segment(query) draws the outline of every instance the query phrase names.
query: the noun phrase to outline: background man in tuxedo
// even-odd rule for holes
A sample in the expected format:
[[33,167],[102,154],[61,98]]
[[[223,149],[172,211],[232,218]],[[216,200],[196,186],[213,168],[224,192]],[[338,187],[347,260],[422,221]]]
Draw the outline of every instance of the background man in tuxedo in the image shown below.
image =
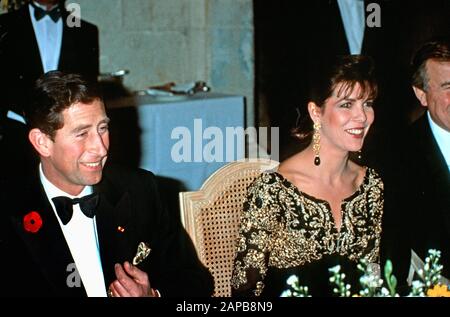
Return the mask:
[[441,262],[444,266],[443,276],[450,278],[450,139],[450,36],[440,40],[429,42],[420,48],[413,59],[413,88],[417,98],[428,111],[412,127],[409,135],[410,147],[405,158],[411,163],[410,171],[415,171],[414,183],[415,191],[413,209],[415,213],[412,218],[413,224],[411,228],[411,247],[423,261],[429,248],[439,249],[442,253]]
[[[441,264],[445,265],[442,275],[448,279],[450,275],[450,119],[450,39],[448,36],[425,43],[416,53],[412,60],[412,83],[414,92],[421,105],[428,110],[402,135],[402,142],[398,144],[400,161],[396,164],[393,178],[397,177],[395,197],[386,201],[385,208],[385,217],[383,225],[384,239],[381,250],[385,258],[390,258],[394,264],[394,272],[399,279],[400,283],[404,283],[408,274],[411,261],[411,249],[423,262],[426,257],[429,249],[437,249],[441,251]],[[391,152],[392,161],[396,161],[397,154],[393,148]],[[413,261],[417,264],[417,257],[413,256]]]
[[[148,171],[125,169],[113,166],[105,166],[109,145],[108,118],[102,101],[97,92],[79,76],[52,71],[40,78],[37,82],[28,118],[30,127],[28,138],[40,157],[40,165],[29,182],[25,183],[21,179],[5,188],[7,194],[2,205],[2,214],[0,224],[0,248],[2,272],[7,272],[0,292],[6,295],[73,296],[121,296],[200,296],[207,296],[212,293],[213,283],[209,272],[200,264],[190,241],[174,219],[170,219],[159,198],[154,175]],[[131,264],[140,244],[142,250],[139,263]]]
[[99,55],[98,30],[96,26],[82,20],[79,27],[70,25],[66,22],[74,20],[69,18],[69,13],[64,6],[65,0],[34,0],[18,10],[4,14],[0,16],[0,67],[2,74],[0,81],[2,92],[0,99],[0,107],[5,114],[9,109],[22,116],[28,105],[31,91],[36,80],[43,74],[51,70],[59,70],[68,73],[77,73],[83,75],[87,80],[96,81],[99,73]]

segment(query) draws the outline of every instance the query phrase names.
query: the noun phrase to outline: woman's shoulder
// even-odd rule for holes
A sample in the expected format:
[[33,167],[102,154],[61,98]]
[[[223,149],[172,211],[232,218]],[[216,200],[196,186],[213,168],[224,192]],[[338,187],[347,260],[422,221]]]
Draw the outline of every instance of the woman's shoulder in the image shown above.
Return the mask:
[[364,183],[367,184],[369,188],[377,188],[381,190],[385,189],[384,188],[384,184],[381,177],[378,172],[374,169],[370,167],[363,167],[365,170]]
[[282,176],[276,171],[278,170],[269,170],[263,172],[257,176],[251,184],[250,187],[260,187],[275,186],[280,183],[281,183],[282,179]]
[[370,167],[366,166],[362,166],[354,162],[351,162],[351,167],[354,173],[358,175],[357,179],[362,179],[361,185],[365,187],[366,188],[370,188],[374,187],[382,189],[384,188],[383,182],[378,172],[374,169]]
[[278,172],[283,178],[292,180],[297,179],[306,179],[310,177],[310,172],[308,169],[308,164],[306,164],[304,154],[301,152],[287,159],[280,163],[278,167]]
[[256,206],[256,209],[265,209],[266,207],[276,203],[278,194],[282,187],[282,180],[279,174],[275,171],[265,171],[256,177],[252,182],[247,188],[246,194],[244,202],[244,210],[251,210],[250,206]]
[[379,173],[373,168],[366,166],[365,168],[364,166],[366,177],[378,182],[382,182],[382,179]]
[[350,166],[354,173],[358,174],[365,178],[377,179],[381,180],[381,177],[380,177],[378,172],[375,169],[368,166],[362,165],[360,165],[352,161],[348,161],[350,162]]

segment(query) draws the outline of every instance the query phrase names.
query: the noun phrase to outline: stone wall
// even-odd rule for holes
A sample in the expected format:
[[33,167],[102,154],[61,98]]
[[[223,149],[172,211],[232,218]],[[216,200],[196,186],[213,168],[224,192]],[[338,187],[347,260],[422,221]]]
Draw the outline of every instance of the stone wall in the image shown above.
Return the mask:
[[244,95],[247,99],[247,125],[254,125],[254,60],[253,9],[252,0],[73,0],[66,3],[76,2],[80,5],[82,18],[97,25],[100,31],[101,72],[108,72],[129,68],[130,73],[125,80],[125,85],[132,90],[144,89],[149,86],[171,82],[182,83],[200,80],[206,81],[214,91],[226,93]]

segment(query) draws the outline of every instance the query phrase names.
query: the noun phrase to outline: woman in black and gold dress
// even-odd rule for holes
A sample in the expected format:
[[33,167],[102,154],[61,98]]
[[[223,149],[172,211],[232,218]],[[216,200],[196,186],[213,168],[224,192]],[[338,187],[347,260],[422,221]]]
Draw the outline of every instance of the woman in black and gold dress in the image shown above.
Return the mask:
[[329,296],[331,289],[328,282],[329,274],[327,268],[340,263],[350,283],[357,274],[351,273],[359,259],[365,258],[369,263],[378,263],[383,205],[383,182],[373,169],[361,166],[350,160],[351,153],[360,151],[365,137],[374,119],[373,101],[377,94],[377,85],[374,78],[372,61],[369,57],[353,55],[338,57],[328,68],[324,62],[320,77],[309,79],[312,85],[310,98],[307,107],[308,114],[295,131],[295,136],[310,143],[305,149],[281,163],[277,171],[263,173],[248,189],[240,231],[232,281],[233,295],[253,295],[278,296],[287,288],[286,281],[291,274],[299,275],[300,284],[309,287],[311,296]]

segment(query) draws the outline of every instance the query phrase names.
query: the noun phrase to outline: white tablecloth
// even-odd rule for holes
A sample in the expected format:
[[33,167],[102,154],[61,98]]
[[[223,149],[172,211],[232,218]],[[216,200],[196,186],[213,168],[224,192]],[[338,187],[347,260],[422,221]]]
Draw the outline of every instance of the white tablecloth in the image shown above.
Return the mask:
[[[244,121],[245,108],[244,97],[212,93],[204,93],[191,96],[157,98],[149,96],[139,96],[129,101],[130,106],[135,106],[137,111],[137,122],[140,132],[140,155],[139,166],[163,177],[178,181],[187,190],[198,190],[207,177],[226,163],[226,128],[245,128]],[[196,161],[194,156],[195,146],[203,148],[212,140],[206,138],[203,134],[208,127],[218,127],[209,130],[216,136],[215,132],[220,132],[223,137],[223,152],[222,161],[208,163],[204,156],[200,157],[200,162]],[[187,138],[180,137],[172,138],[173,130],[178,131],[189,131],[190,135],[191,149],[190,161],[184,162],[175,162],[171,153],[176,144]],[[245,153],[237,150],[235,145],[233,160],[244,158]],[[122,100],[120,107],[127,106],[127,101]],[[117,106],[112,104],[107,107],[114,111]],[[126,126],[123,122],[120,128],[125,133]],[[194,132],[194,123],[197,127]]]

